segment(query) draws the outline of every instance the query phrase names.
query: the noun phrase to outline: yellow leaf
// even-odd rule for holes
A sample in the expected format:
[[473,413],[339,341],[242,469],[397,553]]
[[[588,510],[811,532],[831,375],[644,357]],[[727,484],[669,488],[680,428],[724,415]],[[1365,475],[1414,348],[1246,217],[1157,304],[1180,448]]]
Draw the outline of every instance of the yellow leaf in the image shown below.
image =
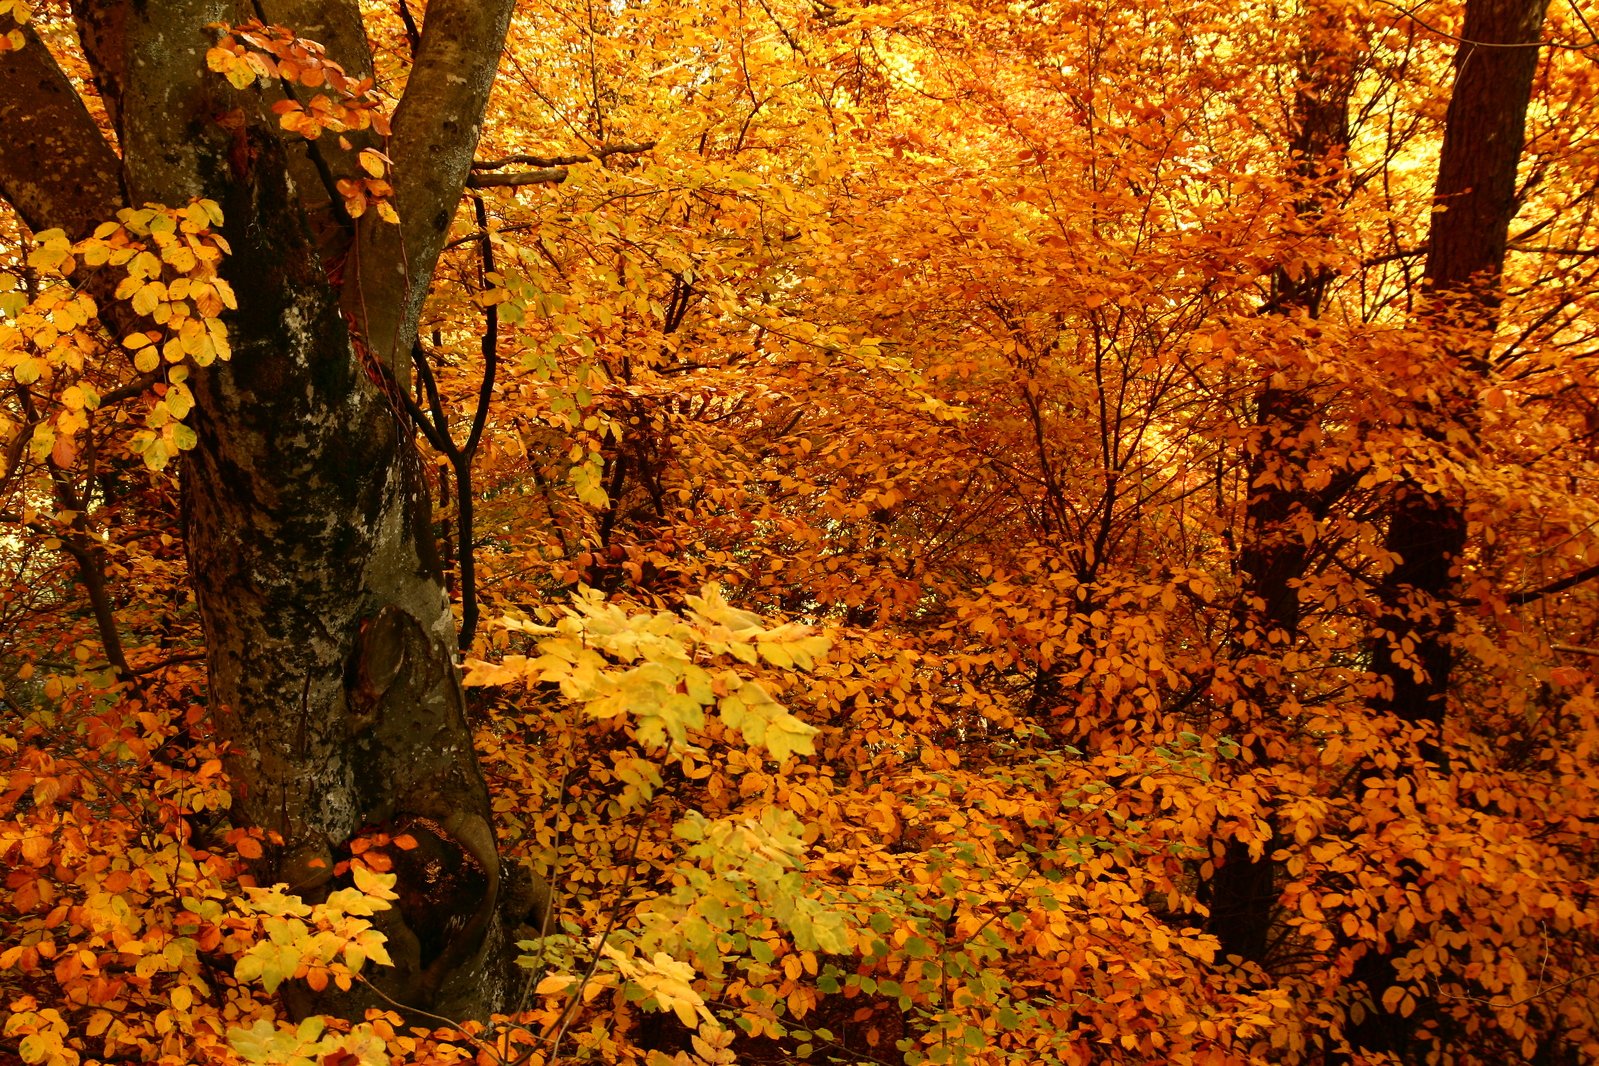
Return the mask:
[[550,974],[543,978],[535,988],[535,993],[539,995],[550,995],[562,993],[577,982],[577,978],[569,974]]
[[156,307],[166,295],[165,286],[158,282],[152,282],[143,286],[133,295],[131,303],[134,311],[142,315],[148,315],[155,311]]
[[395,875],[379,873],[370,870],[365,866],[352,864],[351,870],[356,888],[365,895],[384,900],[391,900],[398,897],[392,890],[396,880]]
[[13,373],[15,379],[19,384],[28,385],[38,380],[47,368],[47,364],[43,360],[32,357],[28,357],[21,360],[14,369]]

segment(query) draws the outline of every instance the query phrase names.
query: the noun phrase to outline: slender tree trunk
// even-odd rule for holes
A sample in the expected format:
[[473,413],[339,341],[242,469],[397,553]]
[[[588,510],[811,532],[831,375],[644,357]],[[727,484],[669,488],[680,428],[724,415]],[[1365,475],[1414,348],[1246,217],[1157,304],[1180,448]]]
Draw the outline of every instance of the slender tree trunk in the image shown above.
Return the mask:
[[[353,156],[325,136],[313,149],[277,128],[268,87],[238,91],[205,67],[212,23],[243,21],[259,8],[211,0],[104,0],[76,5],[85,49],[120,130],[118,160],[35,37],[0,61],[0,111],[30,118],[30,140],[0,160],[0,191],[35,226],[61,225],[78,235],[128,202],[176,205],[204,196],[222,204],[231,254],[223,264],[240,304],[227,320],[233,358],[192,372],[198,444],[184,466],[185,531],[191,574],[206,631],[214,718],[228,747],[237,821],[270,829],[280,839],[257,873],[316,899],[362,827],[402,829],[420,842],[415,852],[395,852],[400,905],[384,919],[395,967],[371,974],[384,995],[405,1004],[452,1016],[482,1015],[504,1004],[508,971],[501,911],[508,876],[497,854],[487,790],[476,763],[455,658],[456,642],[411,428],[392,400],[395,374],[403,382],[418,309],[461,194],[512,4],[434,0],[389,144],[402,225],[339,222],[321,173],[354,176]],[[265,2],[264,15],[320,42],[352,74],[372,69],[357,6],[350,0]],[[301,990],[290,997],[296,1009],[357,1012],[370,997],[328,998]],[[59,168],[82,170],[93,179],[76,186],[39,181]],[[365,352],[389,363],[386,380]]]
[[[1243,580],[1240,628],[1256,635],[1255,654],[1274,657],[1291,648],[1299,637],[1300,606],[1293,582],[1305,573],[1309,549],[1299,527],[1327,504],[1299,483],[1305,459],[1302,432],[1315,424],[1317,408],[1303,368],[1291,367],[1270,376],[1257,393],[1255,423],[1260,436],[1248,462],[1245,542],[1239,556]],[[1305,48],[1300,58],[1290,150],[1290,178],[1298,188],[1296,215],[1301,224],[1313,225],[1320,216],[1348,145],[1348,108],[1352,87],[1352,57],[1334,41],[1333,14],[1312,10]],[[1206,928],[1219,939],[1221,954],[1259,963],[1265,958],[1277,894],[1272,853],[1279,844],[1274,831],[1259,858],[1252,857],[1247,843],[1230,839],[1209,886],[1210,917]],[[1275,271],[1270,313],[1317,318],[1331,272],[1317,264]],[[1273,705],[1281,698],[1272,682],[1259,678],[1251,684],[1250,701],[1260,719],[1249,728],[1258,737],[1265,733]],[[1251,753],[1258,766],[1273,758],[1263,742]]]
[[[1421,368],[1440,399],[1418,411],[1419,431],[1434,443],[1444,441],[1446,427],[1472,420],[1470,378],[1486,371],[1501,298],[1500,285],[1510,225],[1516,212],[1517,175],[1547,0],[1469,0],[1455,61],[1456,79],[1448,107],[1424,273],[1425,319],[1440,339],[1430,356],[1438,365]],[[1388,689],[1375,708],[1425,730],[1421,758],[1436,763],[1442,756],[1442,730],[1453,665],[1449,596],[1454,580],[1453,569],[1466,542],[1467,527],[1460,492],[1407,480],[1395,487],[1384,546],[1399,558],[1380,591],[1384,612],[1374,650],[1374,668]],[[1396,979],[1390,956],[1370,951],[1358,961],[1353,976],[1369,997],[1364,1018],[1347,1033],[1353,1047],[1394,1054],[1407,1061],[1423,1054],[1415,1039],[1417,1016],[1404,1018],[1381,1007],[1383,993]]]

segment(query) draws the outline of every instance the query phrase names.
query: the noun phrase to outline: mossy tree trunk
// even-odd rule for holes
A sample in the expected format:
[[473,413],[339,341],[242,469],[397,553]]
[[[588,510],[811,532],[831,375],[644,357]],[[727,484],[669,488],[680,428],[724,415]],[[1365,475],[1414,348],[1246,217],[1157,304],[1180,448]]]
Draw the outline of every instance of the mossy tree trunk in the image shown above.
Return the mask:
[[[237,818],[280,835],[258,874],[317,896],[349,841],[365,827],[401,827],[421,842],[415,857],[398,863],[400,904],[386,924],[396,967],[372,975],[385,996],[452,1017],[486,1014],[506,999],[505,876],[494,839],[488,793],[476,762],[457,669],[454,627],[432,539],[429,506],[408,423],[389,395],[407,376],[419,309],[464,185],[512,7],[510,1],[433,0],[386,151],[394,161],[398,227],[368,215],[353,222],[336,207],[326,179],[356,175],[354,155],[369,139],[342,149],[330,135],[312,145],[280,130],[269,105],[282,89],[258,84],[240,92],[205,67],[212,25],[261,17],[319,42],[352,75],[373,68],[356,3],[345,0],[289,0],[240,5],[212,0],[106,0],[75,4],[80,38],[121,147],[114,150],[36,34],[0,60],[0,118],[15,135],[0,159],[0,192],[33,228],[61,227],[77,238],[127,204],[182,205],[199,196],[221,203],[232,252],[223,265],[240,305],[227,319],[233,358],[193,372],[195,448],[184,463],[185,533],[193,583],[205,626],[214,719],[229,748]],[[359,1010],[360,997],[335,1000],[306,994],[294,1004],[301,1010]]]

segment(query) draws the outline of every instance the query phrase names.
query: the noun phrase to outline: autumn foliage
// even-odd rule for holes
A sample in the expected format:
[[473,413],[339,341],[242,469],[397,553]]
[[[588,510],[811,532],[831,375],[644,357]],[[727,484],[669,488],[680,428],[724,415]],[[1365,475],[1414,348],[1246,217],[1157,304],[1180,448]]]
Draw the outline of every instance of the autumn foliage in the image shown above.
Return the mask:
[[[425,819],[370,826],[335,850],[311,887],[258,883],[259,861],[284,841],[237,817],[181,531],[183,456],[195,447],[193,373],[232,356],[223,207],[212,200],[128,208],[79,239],[0,215],[0,1003],[0,1063],[530,1063],[1584,1063],[1599,1060],[1599,388],[1599,39],[1578,5],[1533,6],[1537,60],[1500,269],[1443,284],[1438,163],[1447,128],[1465,129],[1455,76],[1476,52],[1462,20],[1513,0],[1469,0],[1410,11],[1379,0],[831,4],[820,0],[539,1],[518,4],[464,198],[426,301],[408,380],[357,351],[413,447],[460,630],[470,725],[527,922],[514,931],[516,1009],[488,1018],[446,1017],[371,998],[409,875],[474,877]],[[285,136],[344,148],[329,213],[380,227],[400,217],[384,142],[426,12],[402,2],[362,5],[376,75],[350,76],[299,28],[243,18],[209,28],[209,77],[266,93]],[[0,0],[0,51],[45,47],[94,99],[70,12]]]

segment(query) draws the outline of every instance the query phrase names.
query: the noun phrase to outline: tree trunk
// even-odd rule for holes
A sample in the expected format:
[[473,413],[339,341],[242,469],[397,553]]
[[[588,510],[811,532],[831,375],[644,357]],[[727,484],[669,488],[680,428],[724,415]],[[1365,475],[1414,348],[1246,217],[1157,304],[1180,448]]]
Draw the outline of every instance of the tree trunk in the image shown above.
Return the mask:
[[[1314,424],[1317,409],[1304,367],[1289,366],[1268,378],[1257,393],[1255,423],[1260,435],[1248,463],[1245,541],[1238,560],[1243,577],[1240,629],[1256,634],[1255,655],[1277,658],[1299,639],[1300,607],[1294,581],[1304,575],[1310,549],[1299,528],[1329,506],[1328,491],[1307,491],[1298,480],[1306,459],[1302,432]],[[1312,10],[1304,48],[1298,62],[1299,84],[1295,92],[1290,150],[1290,179],[1297,188],[1296,218],[1311,226],[1320,216],[1348,145],[1348,107],[1353,85],[1353,57],[1334,39],[1335,15]],[[1246,843],[1230,839],[1210,884],[1207,930],[1218,938],[1222,957],[1236,956],[1257,964],[1265,958],[1277,894],[1272,853],[1279,844],[1274,832],[1259,858],[1252,857]],[[1274,273],[1270,313],[1317,318],[1331,272],[1318,264],[1291,270],[1280,268]],[[1258,737],[1265,733],[1281,695],[1276,684],[1259,677],[1248,687],[1255,720],[1246,727]],[[1273,758],[1263,741],[1251,753],[1257,766]]]
[[[385,996],[449,1016],[483,1015],[503,1004],[508,973],[500,911],[506,877],[496,851],[487,790],[475,760],[455,658],[455,633],[436,555],[426,491],[408,423],[362,348],[378,354],[403,384],[420,304],[463,187],[512,4],[434,0],[389,144],[402,224],[340,220],[321,175],[354,176],[353,154],[322,138],[313,148],[280,130],[269,107],[277,87],[236,90],[204,63],[213,22],[240,22],[256,11],[213,0],[115,0],[76,5],[85,50],[120,129],[119,162],[36,38],[0,60],[0,111],[34,117],[32,140],[3,153],[0,190],[33,227],[63,226],[77,236],[127,202],[181,205],[198,196],[222,203],[231,253],[223,265],[240,302],[227,322],[233,358],[193,371],[195,449],[184,466],[185,531],[191,574],[206,629],[214,721],[229,750],[237,820],[282,836],[257,873],[316,898],[351,838],[367,826],[403,830],[420,841],[414,854],[397,853],[399,905],[385,926],[396,966],[371,975]],[[264,16],[322,44],[352,74],[372,69],[357,6],[344,0],[289,0],[265,5]],[[292,1004],[299,1010],[359,1011],[366,999],[313,997],[306,990]],[[35,178],[71,166],[107,180],[45,187]]]
[[[1484,372],[1501,297],[1499,290],[1510,224],[1517,210],[1516,182],[1546,0],[1468,0],[1461,44],[1455,57],[1456,81],[1448,108],[1424,273],[1428,320],[1439,329],[1443,385],[1439,402],[1422,411],[1422,431],[1437,440],[1446,421],[1469,416],[1469,397],[1459,388],[1460,372]],[[1443,601],[1451,584],[1451,566],[1464,545],[1465,519],[1457,497],[1407,480],[1396,488],[1385,545],[1401,558],[1384,586],[1384,638],[1376,646],[1376,671],[1391,687],[1378,708],[1429,728],[1435,746],[1443,718],[1452,662],[1448,610]]]
[[[1486,371],[1501,298],[1500,285],[1510,225],[1517,209],[1516,183],[1547,0],[1467,0],[1461,40],[1455,59],[1456,79],[1448,107],[1424,272],[1426,322],[1437,330],[1436,367],[1418,368],[1435,382],[1438,401],[1419,410],[1419,431],[1436,444],[1449,425],[1472,421],[1470,377]],[[1405,480],[1394,491],[1384,546],[1399,558],[1379,592],[1384,611],[1374,649],[1374,668],[1388,689],[1375,708],[1425,730],[1420,755],[1428,763],[1442,758],[1442,731],[1453,663],[1449,598],[1455,563],[1466,542],[1466,518],[1458,492]],[[1364,1019],[1347,1034],[1353,1047],[1411,1058],[1426,1050],[1414,1047],[1417,1016],[1405,1018],[1382,1008],[1382,994],[1397,978],[1389,956],[1370,951],[1357,962],[1353,976],[1369,998]]]

